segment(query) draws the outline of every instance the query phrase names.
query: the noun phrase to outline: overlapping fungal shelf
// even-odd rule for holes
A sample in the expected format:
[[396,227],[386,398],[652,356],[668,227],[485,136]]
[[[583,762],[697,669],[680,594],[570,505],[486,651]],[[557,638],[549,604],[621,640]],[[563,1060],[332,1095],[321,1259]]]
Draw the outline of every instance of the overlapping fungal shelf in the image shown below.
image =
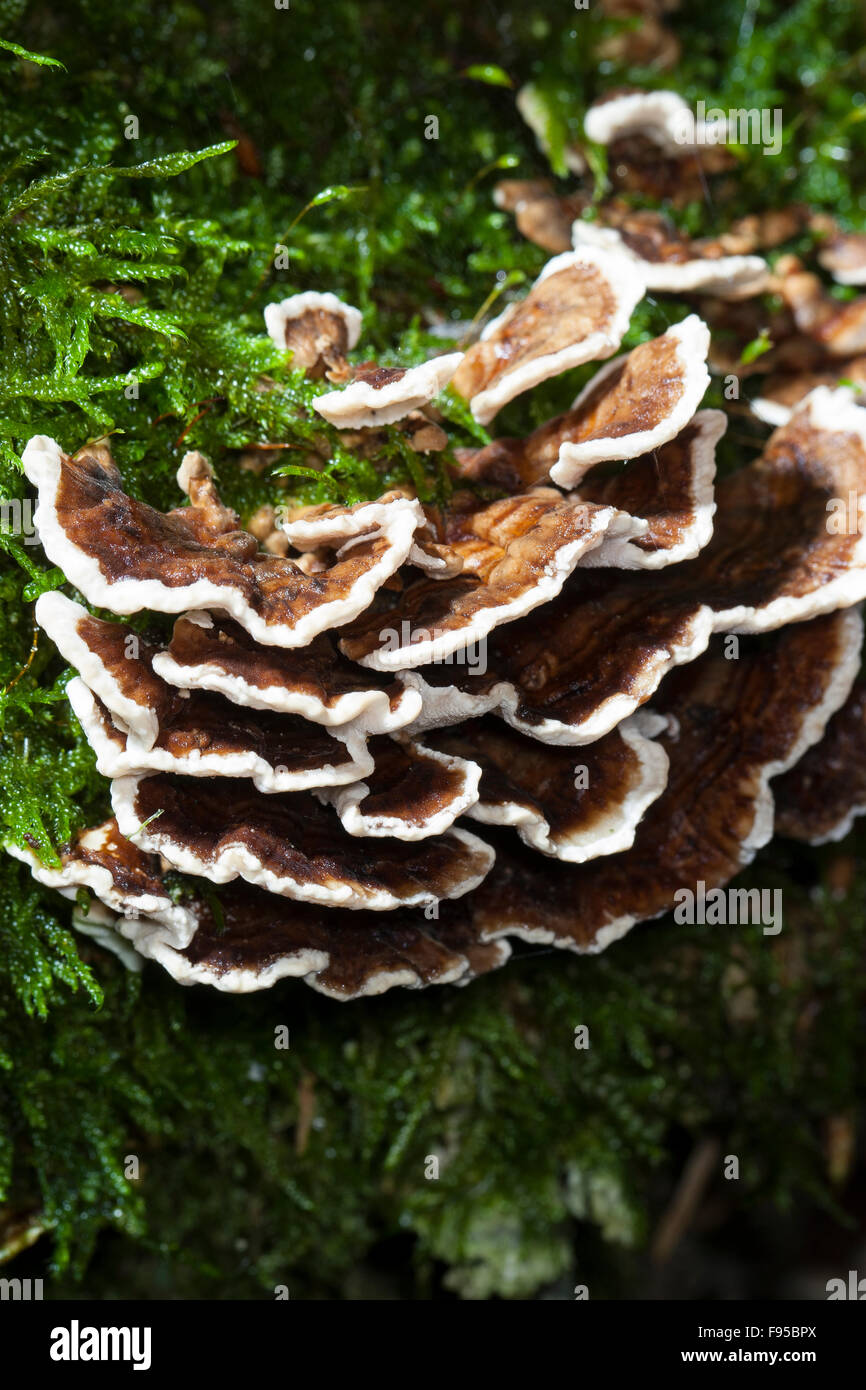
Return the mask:
[[[583,148],[573,144],[563,152],[568,166],[580,182],[563,193],[551,179],[503,180],[493,192],[497,206],[513,215],[519,232],[549,253],[607,251],[630,263],[651,294],[671,293],[691,301],[714,331],[712,363],[721,373],[764,380],[745,396],[755,416],[774,428],[789,422],[793,408],[819,385],[866,384],[866,295],[840,301],[807,261],[793,254],[779,256],[772,268],[761,253],[808,232],[814,237],[809,258],[843,287],[866,286],[866,233],[842,230],[833,217],[799,204],[743,216],[717,235],[694,238],[675,221],[679,208],[706,195],[707,184],[733,167],[728,130],[702,124],[677,92],[621,89],[596,101],[584,115],[586,139],[607,146],[609,193],[599,200]],[[531,84],[519,92],[516,106],[548,154],[546,122]],[[674,213],[634,206],[633,194],[669,205]],[[546,436],[536,431],[522,464],[529,467]],[[767,350],[743,352],[757,342]],[[756,296],[774,294],[773,304]]]
[[[68,698],[109,784],[113,818],[78,834],[50,867],[31,848],[9,845],[39,881],[71,898],[83,889],[114,916],[116,933],[179,980],[244,993],[293,976],[340,1000],[433,983],[464,983],[508,960],[511,936],[592,953],[672,906],[678,888],[726,883],[774,834],[774,779],[785,777],[785,832],[816,840],[839,833],[866,798],[847,804],[838,771],[848,746],[864,741],[863,691],[851,691],[859,667],[866,565],[863,537],[827,527],[828,502],[866,489],[866,413],[849,390],[818,384],[769,440],[761,457],[715,485],[715,449],[727,423],[722,412],[702,409],[710,331],[697,313],[618,356],[631,312],[659,264],[689,271],[674,287],[754,292],[765,270],[718,247],[690,247],[657,226],[640,241],[625,228],[554,258],[522,300],[515,301],[468,350],[401,370],[348,362],[361,330],[358,312],[329,294],[300,294],[268,308],[267,330],[324,389],[315,407],[337,426],[361,431],[418,418],[449,379],[485,423],[518,394],[579,363],[607,359],[569,410],[528,435],[459,452],[455,493],[440,509],[398,491],[355,506],[308,507],[284,522],[287,554],[268,552],[221,501],[208,460],[188,453],[177,475],[187,502],[164,514],[130,497],[104,445],[68,454],[52,439],[31,439],[22,461],[39,499],[34,519],[46,554],[95,613],[59,591],[39,598],[35,618],[73,669]],[[171,632],[151,641],[123,619],[142,612],[175,615]],[[816,815],[815,781],[827,762],[837,782],[833,809]],[[603,135],[637,120],[634,102],[593,116]],[[651,138],[666,142],[674,108],[655,102]]]

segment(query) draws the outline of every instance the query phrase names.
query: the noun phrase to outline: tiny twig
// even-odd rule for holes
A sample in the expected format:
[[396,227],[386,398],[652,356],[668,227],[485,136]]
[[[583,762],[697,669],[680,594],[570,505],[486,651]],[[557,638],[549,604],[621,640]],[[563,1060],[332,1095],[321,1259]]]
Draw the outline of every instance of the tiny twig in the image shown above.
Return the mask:
[[697,1143],[687,1161],[672,1198],[660,1221],[651,1245],[651,1258],[654,1263],[661,1264],[667,1262],[691,1223],[718,1161],[720,1148],[719,1140],[714,1137],[706,1137]]
[[178,438],[175,442],[175,447],[179,447],[186,436],[194,427],[208,412],[211,407],[222,399],[221,397],[214,397],[202,402],[196,403],[202,407],[190,422],[186,425]]
[[33,661],[37,651],[39,639],[39,627],[34,623],[32,644],[28,658],[25,664],[8,685],[3,689],[3,694],[7,694],[27,672]]
[[278,443],[257,442],[243,445],[245,450],[257,450],[261,451],[282,450],[293,450],[309,451],[309,446],[301,444],[289,443]]
[[298,1117],[295,1134],[295,1151],[300,1157],[304,1154],[315,1114],[315,1089],[316,1077],[312,1072],[304,1071],[300,1080],[298,1088]]

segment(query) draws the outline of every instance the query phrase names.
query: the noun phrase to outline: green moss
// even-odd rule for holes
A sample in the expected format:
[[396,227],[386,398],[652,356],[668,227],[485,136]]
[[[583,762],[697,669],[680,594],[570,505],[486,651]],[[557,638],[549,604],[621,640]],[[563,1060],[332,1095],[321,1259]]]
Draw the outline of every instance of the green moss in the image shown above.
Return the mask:
[[[134,978],[103,951],[69,932],[69,910],[8,859],[0,863],[0,1192],[4,1224],[27,1218],[51,1233],[35,1250],[54,1260],[50,1290],[149,1296],[262,1297],[284,1282],[294,1296],[354,1296],[384,1262],[404,1295],[525,1296],[560,1278],[589,1283],[595,1296],[631,1288],[639,1250],[694,1139],[710,1134],[742,1158],[742,1181],[724,1195],[741,1211],[804,1197],[830,1204],[821,1125],[863,1102],[857,1064],[866,913],[860,885],[839,905],[819,891],[827,854],[788,856],[782,845],[763,857],[759,875],[784,885],[787,927],[778,942],[725,929],[703,935],[652,923],[596,961],[531,951],[471,989],[384,998],[342,1008],[291,985],[245,1000],[177,989],[155,966]],[[391,433],[378,470],[351,454],[308,408],[312,389],[264,336],[261,309],[272,298],[307,286],[338,291],[365,310],[361,356],[418,361],[430,348],[422,308],[461,328],[497,292],[532,278],[544,260],[489,198],[496,177],[543,175],[547,165],[513,107],[514,88],[531,79],[546,100],[555,167],[594,94],[618,82],[668,86],[722,106],[782,106],[786,147],[778,159],[744,148],[736,196],[685,210],[690,230],[711,233],[742,212],[805,198],[858,227],[864,224],[864,25],[858,3],[718,1],[709,26],[704,4],[686,2],[675,20],[684,55],[671,76],[597,62],[595,47],[624,26],[552,0],[473,11],[440,0],[400,15],[378,0],[268,4],[76,0],[63,7],[0,0],[0,35],[12,45],[59,60],[64,68],[34,64],[8,45],[0,58],[0,498],[25,499],[18,454],[32,432],[52,433],[68,449],[108,432],[129,489],[160,507],[176,503],[175,469],[186,447],[212,456],[224,494],[243,513],[286,494],[353,499],[410,476],[434,496],[447,486]],[[20,533],[0,536],[0,774],[3,834],[50,854],[75,826],[105,813],[105,788],[62,694],[67,675],[46,642],[33,646],[32,600],[61,579]],[[503,412],[502,429],[521,433],[566,406],[588,369],[543,386]],[[652,336],[687,312],[684,305],[647,301],[635,316],[628,343]],[[239,470],[237,452],[267,441],[287,446],[262,474]],[[454,397],[444,401],[452,447],[480,436]],[[738,420],[723,457],[729,468],[761,434]],[[300,472],[312,451],[329,460],[315,480]],[[274,1026],[291,1025],[291,1050],[274,1049]],[[588,1051],[572,1046],[577,1024],[590,1028]],[[274,270],[275,246],[288,247],[289,269]],[[439,140],[424,139],[427,116],[439,117]],[[141,1177],[125,1176],[127,1155],[140,1158]],[[424,1177],[429,1156],[440,1159],[439,1179]]]

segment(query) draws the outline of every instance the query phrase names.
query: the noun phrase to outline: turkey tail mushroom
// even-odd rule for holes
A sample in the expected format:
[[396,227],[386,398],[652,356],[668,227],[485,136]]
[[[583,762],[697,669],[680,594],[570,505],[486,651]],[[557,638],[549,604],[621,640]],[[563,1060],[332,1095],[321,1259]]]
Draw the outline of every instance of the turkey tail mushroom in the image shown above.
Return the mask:
[[[40,435],[24,451],[24,471],[39,493],[35,524],[46,553],[88,603],[120,617],[146,610],[175,616],[143,634],[123,621],[107,621],[55,590],[39,597],[35,618],[75,671],[66,691],[109,790],[115,818],[78,833],[52,857],[34,841],[7,845],[41,883],[69,898],[93,894],[91,925],[180,981],[240,994],[295,977],[337,1000],[468,980],[506,963],[510,937],[593,953],[678,904],[682,893],[722,889],[777,830],[815,842],[841,834],[866,805],[866,695],[852,686],[860,661],[866,556],[859,499],[866,495],[866,411],[828,369],[830,329],[852,330],[787,266],[789,342],[810,344],[811,393],[777,401],[787,414],[758,457],[716,480],[716,452],[726,417],[702,406],[710,330],[695,314],[602,366],[568,410],[526,436],[458,452],[459,487],[422,502],[408,487],[350,505],[303,505],[245,529],[221,499],[206,459],[187,453],[177,475],[189,503],[164,513],[129,496],[104,444],[69,455]],[[268,307],[267,328],[298,369],[346,388],[319,396],[315,407],[337,425],[368,433],[342,443],[375,460],[376,428],[425,405],[450,377],[482,422],[523,391],[571,366],[617,353],[646,278],[671,273],[718,295],[741,293],[764,266],[733,264],[766,234],[756,224],[695,244],[658,217],[615,207],[616,233],[551,260],[526,296],[508,307],[469,350],[405,369],[349,364],[361,318],[332,295],[303,294]],[[587,125],[614,150],[640,140],[681,170],[693,155],[674,136],[683,103],[662,93],[616,96],[592,109]],[[285,556],[261,549],[258,536],[277,534]],[[756,306],[723,305],[754,327]],[[780,353],[772,371],[792,371],[796,359]]]

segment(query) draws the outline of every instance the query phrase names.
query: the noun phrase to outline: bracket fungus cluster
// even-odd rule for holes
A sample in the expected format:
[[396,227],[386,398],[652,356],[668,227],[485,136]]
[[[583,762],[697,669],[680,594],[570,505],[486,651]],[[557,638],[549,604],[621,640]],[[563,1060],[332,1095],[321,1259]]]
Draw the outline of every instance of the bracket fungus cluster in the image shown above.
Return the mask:
[[[834,218],[798,204],[744,216],[716,235],[694,238],[675,223],[677,210],[715,184],[714,196],[723,202],[732,157],[724,146],[740,137],[733,121],[750,121],[758,112],[715,112],[713,120],[698,117],[676,92],[622,89],[599,99],[584,115],[586,140],[607,147],[607,185],[603,198],[592,185],[591,165],[577,144],[565,150],[565,164],[581,183],[563,194],[550,179],[502,180],[493,193],[498,206],[514,215],[519,232],[549,253],[607,251],[630,263],[651,293],[671,293],[692,302],[714,333],[710,364],[721,374],[757,381],[748,393],[748,408],[764,423],[776,427],[789,422],[793,410],[815,387],[846,385],[866,391],[866,295],[838,298],[816,271],[818,267],[847,289],[866,285],[866,233],[841,229]],[[516,105],[546,151],[544,102],[531,84],[519,92]],[[763,254],[795,239],[810,241],[811,266],[795,254],[779,254],[772,267]],[[667,202],[675,214],[634,206],[634,192]]]
[[[104,444],[67,454],[50,438],[31,439],[22,462],[39,498],[34,521],[46,554],[89,607],[55,590],[38,599],[35,618],[72,669],[67,696],[109,785],[112,818],[78,833],[51,864],[32,847],[9,846],[41,882],[65,894],[92,893],[94,922],[109,914],[117,935],[180,981],[241,993],[293,976],[338,999],[475,978],[508,960],[510,936],[592,953],[670,907],[682,887],[725,884],[775,833],[775,786],[785,786],[778,828],[811,841],[841,833],[866,800],[842,775],[850,750],[866,743],[866,699],[857,677],[866,586],[866,540],[826,524],[833,500],[866,491],[866,413],[850,390],[822,382],[792,408],[759,457],[716,482],[716,448],[727,424],[722,411],[703,409],[711,333],[698,312],[623,352],[630,316],[647,288],[698,290],[735,300],[766,283],[758,228],[695,245],[652,216],[581,232],[467,349],[401,369],[353,362],[361,315],[331,294],[301,293],[267,309],[268,332],[323,390],[312,406],[338,429],[372,432],[426,410],[448,381],[485,425],[514,397],[578,364],[603,362],[568,410],[530,433],[456,451],[453,493],[436,507],[400,489],[365,503],[299,508],[279,523],[286,553],[265,549],[221,500],[207,460],[187,453],[177,475],[188,502],[164,513],[130,497]],[[669,161],[690,157],[670,133],[679,109],[656,96],[649,108],[626,96],[589,112],[595,140],[653,142]],[[140,613],[170,616],[147,627],[123,620]],[[854,247],[832,251],[848,274]]]

